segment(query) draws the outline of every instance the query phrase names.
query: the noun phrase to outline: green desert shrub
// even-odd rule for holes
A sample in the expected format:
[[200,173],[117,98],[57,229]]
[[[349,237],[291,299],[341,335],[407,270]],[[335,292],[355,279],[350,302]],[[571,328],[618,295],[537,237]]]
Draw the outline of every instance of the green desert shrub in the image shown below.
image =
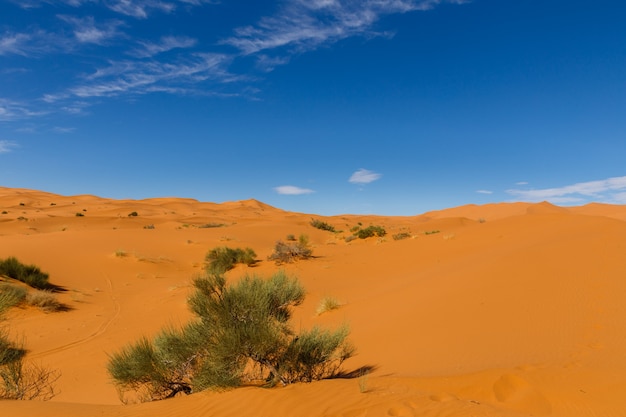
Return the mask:
[[138,215],[139,214],[135,211],[134,211],[130,213],[129,212],[128,217],[137,217]]
[[386,235],[386,230],[381,226],[377,226],[371,225],[366,228],[360,229],[355,232],[355,236],[361,239],[364,239],[375,236],[382,237]]
[[334,227],[331,225],[327,223],[317,219],[311,219],[310,224],[314,227],[318,229],[327,231],[334,232],[336,231]]
[[311,249],[306,235],[300,235],[298,241],[295,242],[291,241],[289,242],[277,241],[275,245],[274,252],[267,258],[270,260],[275,261],[276,264],[290,263],[300,259],[307,259],[312,257],[312,249]]
[[0,261],[0,274],[17,280],[25,283],[33,288],[42,289],[49,289],[52,285],[48,282],[49,278],[49,274],[43,272],[36,266],[23,264],[14,257],[10,257]]
[[278,383],[286,384],[329,377],[337,374],[343,361],[354,354],[354,350],[347,341],[348,331],[346,327],[333,331],[316,328],[297,334],[290,324],[293,307],[300,305],[305,297],[304,289],[297,280],[279,272],[267,279],[248,275],[235,284],[227,285],[224,275],[207,273],[194,281],[195,291],[189,299],[189,306],[197,318],[182,329],[166,329],[151,340],[144,338],[112,355],[108,367],[109,371],[120,391],[134,390],[144,399],[151,400],[168,398],[180,393],[191,393],[211,388],[216,389],[234,387],[255,381],[271,385]]
[[206,269],[212,273],[223,273],[234,268],[236,264],[241,263],[251,267],[256,261],[256,254],[252,249],[248,247],[244,249],[240,248],[231,248],[224,246],[220,247],[217,247],[211,250],[206,254],[205,259],[207,265]]
[[411,236],[411,234],[407,232],[402,232],[395,234],[391,237],[395,240],[401,240],[412,237]]
[[0,314],[10,308],[21,303],[26,299],[27,293],[26,289],[15,285],[7,284],[0,284]]
[[52,398],[56,395],[54,388],[54,382],[59,378],[60,374],[56,371],[34,364],[25,363],[24,358],[26,351],[23,346],[13,343],[7,336],[6,331],[2,330],[0,333],[0,399],[19,400],[48,400]]

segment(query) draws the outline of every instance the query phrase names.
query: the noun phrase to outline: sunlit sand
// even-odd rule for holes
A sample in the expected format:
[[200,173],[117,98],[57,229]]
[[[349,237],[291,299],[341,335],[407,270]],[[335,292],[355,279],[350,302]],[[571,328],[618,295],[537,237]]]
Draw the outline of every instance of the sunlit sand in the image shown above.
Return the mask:
[[[330,217],[286,212],[254,200],[216,204],[186,199],[113,200],[90,196],[61,196],[32,190],[0,188],[0,247],[0,258],[14,256],[49,273],[51,282],[66,289],[57,296],[71,311],[47,314],[35,308],[12,308],[5,318],[13,336],[25,338],[28,359],[59,370],[58,395],[48,402],[5,401],[0,404],[1,415],[22,416],[351,416],[622,416],[626,409],[626,255],[626,207],[596,204],[571,208],[522,203],[466,206],[409,217],[347,215]],[[344,364],[346,373],[370,365],[375,371],[360,376],[273,388],[246,387],[222,392],[207,391],[158,402],[123,405],[106,371],[108,355],[143,335],[150,336],[167,324],[182,324],[191,318],[186,302],[193,276],[201,272],[206,251],[221,246],[253,248],[260,260],[255,267],[238,266],[226,274],[230,281],[249,273],[267,276],[280,268],[301,279],[308,296],[293,316],[297,327],[349,325],[357,355]],[[308,234],[315,258],[279,266],[267,260],[277,239]],[[357,224],[384,226],[386,236],[345,241]],[[326,296],[339,301],[339,307],[319,314],[318,307]],[[338,232],[318,230],[309,224],[313,217],[333,225]]]

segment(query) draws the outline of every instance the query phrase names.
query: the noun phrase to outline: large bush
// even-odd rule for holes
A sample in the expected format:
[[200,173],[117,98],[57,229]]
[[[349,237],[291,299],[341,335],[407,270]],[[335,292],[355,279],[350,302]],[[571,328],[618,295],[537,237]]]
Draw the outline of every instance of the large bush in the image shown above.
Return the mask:
[[344,360],[352,356],[354,350],[347,342],[348,330],[344,328],[332,331],[317,328],[296,334],[290,325],[292,308],[302,303],[306,294],[299,282],[280,272],[266,280],[253,276],[247,276],[229,287],[223,275],[208,273],[194,281],[195,291],[189,299],[189,306],[198,318],[181,329],[166,329],[151,340],[144,338],[112,355],[108,368],[115,382],[121,390],[135,390],[145,399],[153,400],[171,397],[180,392],[189,393],[211,388],[235,387],[251,381],[257,381],[269,385],[278,383],[287,384],[300,381],[310,381],[335,375]]

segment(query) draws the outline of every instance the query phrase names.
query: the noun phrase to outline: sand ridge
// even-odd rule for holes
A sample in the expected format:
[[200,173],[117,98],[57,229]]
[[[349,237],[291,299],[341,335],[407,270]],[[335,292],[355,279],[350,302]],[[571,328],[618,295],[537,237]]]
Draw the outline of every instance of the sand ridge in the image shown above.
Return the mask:
[[[621,416],[626,408],[626,340],[622,331],[626,324],[625,282],[626,207],[601,204],[567,208],[547,204],[509,203],[459,207],[415,216],[397,217],[348,215],[328,217],[284,211],[254,200],[217,204],[179,198],[114,200],[90,196],[63,196],[32,190],[0,188],[0,257],[15,256],[50,273],[51,281],[67,290],[58,296],[72,310],[48,315],[32,308],[11,309],[6,323],[16,335],[24,335],[31,359],[61,370],[60,394],[50,402],[2,402],[0,408],[17,416],[267,415],[330,416],[388,415],[393,416]],[[280,268],[266,260],[276,241],[290,235],[308,234],[316,258],[279,267],[298,277],[309,292],[306,301],[293,315],[297,326],[349,324],[358,355],[346,363],[347,370],[374,365],[376,370],[366,377],[325,381],[269,390],[249,387],[221,393],[206,392],[156,403],[122,406],[106,372],[107,355],[143,335],[151,336],[166,324],[182,324],[190,318],[186,305],[192,275],[200,273],[205,252],[216,246],[252,247],[261,262],[254,268],[240,266],[227,274],[233,281],[247,273],[268,275]],[[383,225],[387,236],[345,241],[353,226]],[[324,296],[333,296],[343,303],[340,309],[317,316],[315,310]],[[320,218],[337,228],[337,234],[310,227],[310,218]],[[394,234],[406,233],[410,237],[395,241]]]

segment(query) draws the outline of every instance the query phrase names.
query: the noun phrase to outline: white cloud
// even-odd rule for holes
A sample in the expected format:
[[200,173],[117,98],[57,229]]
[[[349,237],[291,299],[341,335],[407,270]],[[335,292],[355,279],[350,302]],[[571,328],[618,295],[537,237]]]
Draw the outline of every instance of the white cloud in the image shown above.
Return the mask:
[[143,94],[156,91],[192,91],[184,88],[178,89],[182,85],[195,84],[209,79],[221,82],[228,82],[236,78],[226,71],[226,67],[230,61],[230,57],[218,54],[193,54],[176,62],[140,61],[132,61],[112,62],[110,66],[97,71],[89,78],[90,82],[69,89],[67,94],[49,95],[45,99],[52,101],[65,98],[69,95],[82,98],[115,96],[127,93]]
[[74,27],[74,36],[79,43],[90,43],[103,45],[110,39],[120,36],[121,34],[118,29],[124,23],[118,20],[111,20],[103,23],[97,24],[92,16],[80,18],[71,16],[60,15],[59,18]]
[[5,153],[11,152],[13,148],[17,147],[17,144],[11,141],[4,140],[0,140],[0,154]]
[[192,47],[198,43],[196,39],[184,36],[163,36],[158,43],[148,42],[139,42],[142,47],[130,52],[133,55],[140,58],[144,58],[151,57],[155,55],[175,49],[182,48],[188,48]]
[[62,134],[71,133],[77,130],[76,129],[75,127],[65,127],[55,126],[57,127],[53,127],[52,130],[53,131],[57,133],[64,133]]
[[521,182],[518,182],[515,184],[520,186],[523,185],[528,185],[529,183],[525,181],[519,181]]
[[611,202],[622,198],[622,194],[626,192],[626,176],[614,177],[602,180],[583,182],[556,188],[536,189],[527,190],[513,189],[507,190],[508,193],[520,200],[529,201],[543,201],[545,200],[557,203],[566,203],[581,202],[591,200],[601,202]]
[[27,44],[31,37],[27,34],[21,33],[6,33],[0,37],[0,56],[3,55],[13,54],[20,55],[26,55]]
[[296,186],[287,185],[283,186],[279,186],[274,188],[274,189],[278,194],[285,195],[298,195],[309,194],[314,193],[314,190],[298,187]]
[[367,184],[377,180],[383,175],[381,174],[370,171],[366,169],[359,169],[350,176],[349,181],[350,183],[359,184]]
[[27,118],[35,116],[39,116],[45,114],[45,112],[32,110],[27,107],[21,103],[6,99],[0,98],[0,121],[13,121]]
[[261,18],[256,25],[237,28],[232,36],[221,42],[235,47],[245,54],[251,54],[275,48],[288,47],[294,52],[301,52],[314,49],[321,45],[338,41],[352,36],[367,35],[382,35],[372,29],[374,23],[386,14],[403,13],[416,10],[428,10],[441,3],[447,2],[461,4],[460,0],[343,0],[291,0],[285,2],[275,15]]
[[480,194],[493,194],[493,191],[485,190],[477,190],[476,192]]

